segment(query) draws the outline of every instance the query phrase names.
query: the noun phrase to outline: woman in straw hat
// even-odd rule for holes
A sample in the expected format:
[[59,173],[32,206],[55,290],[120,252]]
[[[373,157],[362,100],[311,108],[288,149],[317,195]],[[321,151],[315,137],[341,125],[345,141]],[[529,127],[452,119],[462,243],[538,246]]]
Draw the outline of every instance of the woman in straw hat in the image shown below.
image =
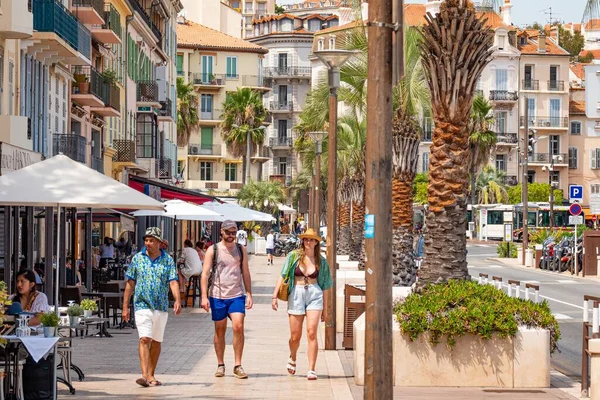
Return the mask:
[[278,307],[277,295],[282,284],[289,276],[289,295],[287,308],[290,328],[290,337],[289,341],[290,355],[287,365],[287,372],[292,375],[296,373],[296,357],[302,335],[302,329],[305,317],[307,321],[308,353],[309,369],[307,375],[307,380],[317,380],[315,369],[318,350],[317,333],[319,321],[325,321],[325,312],[327,308],[325,292],[332,287],[332,280],[328,263],[320,253],[320,244],[321,238],[313,229],[309,229],[298,237],[302,240],[300,248],[290,253],[286,259],[272,297],[272,307],[276,312]]

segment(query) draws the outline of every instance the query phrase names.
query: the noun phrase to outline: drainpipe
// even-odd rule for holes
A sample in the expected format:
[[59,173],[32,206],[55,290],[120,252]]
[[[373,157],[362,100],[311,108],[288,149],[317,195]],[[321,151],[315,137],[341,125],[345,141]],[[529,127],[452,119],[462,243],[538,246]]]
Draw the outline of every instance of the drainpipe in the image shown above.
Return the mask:
[[[129,133],[128,127],[129,123],[128,97],[127,88],[128,68],[129,66],[127,61],[129,58],[129,46],[125,45],[125,64],[124,73],[125,105],[125,134],[128,135]],[[128,28],[130,23],[133,19],[133,15],[126,17],[126,41],[128,37]]]

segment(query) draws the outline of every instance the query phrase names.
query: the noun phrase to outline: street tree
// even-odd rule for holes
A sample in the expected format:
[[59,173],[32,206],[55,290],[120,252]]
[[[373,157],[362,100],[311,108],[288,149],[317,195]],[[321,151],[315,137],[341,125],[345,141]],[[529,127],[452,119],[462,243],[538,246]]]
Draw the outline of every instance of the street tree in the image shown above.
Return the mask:
[[176,82],[177,96],[177,143],[179,147],[184,147],[188,145],[190,140],[191,135],[199,126],[198,103],[198,98],[191,83],[186,84],[183,78],[179,77]]

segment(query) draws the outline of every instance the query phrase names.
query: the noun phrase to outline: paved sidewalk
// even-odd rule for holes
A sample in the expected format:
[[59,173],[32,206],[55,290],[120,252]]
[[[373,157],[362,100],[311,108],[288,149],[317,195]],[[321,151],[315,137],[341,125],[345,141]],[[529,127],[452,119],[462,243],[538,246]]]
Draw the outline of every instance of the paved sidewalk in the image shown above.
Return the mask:
[[[213,377],[217,365],[212,343],[213,325],[208,314],[198,308],[184,310],[180,316],[170,315],[156,377],[164,383],[163,387],[141,388],[134,382],[140,375],[137,351],[138,333],[131,329],[119,330],[111,329],[112,338],[74,338],[73,362],[86,373],[84,382],[74,381],[75,395],[71,396],[63,385],[59,383],[60,397],[66,399],[110,399],[114,398],[135,399],[309,399],[313,400],[330,399],[339,400],[362,399],[362,387],[355,386],[352,376],[352,352],[343,350],[335,351],[320,351],[317,365],[318,381],[308,382],[305,377],[307,369],[306,340],[303,336],[298,356],[298,375],[289,377],[285,369],[288,355],[287,343],[289,335],[285,306],[276,313],[271,310],[271,293],[284,259],[276,259],[274,266],[266,266],[266,257],[252,256],[250,260],[255,306],[248,312],[246,322],[246,346],[244,351],[243,366],[249,376],[249,380],[238,380],[232,376],[233,356],[231,328],[227,334],[226,362],[227,374],[223,379]],[[575,399],[559,389],[510,390],[475,388],[395,388],[394,399],[512,399]],[[319,341],[323,343],[323,328],[319,333]]]

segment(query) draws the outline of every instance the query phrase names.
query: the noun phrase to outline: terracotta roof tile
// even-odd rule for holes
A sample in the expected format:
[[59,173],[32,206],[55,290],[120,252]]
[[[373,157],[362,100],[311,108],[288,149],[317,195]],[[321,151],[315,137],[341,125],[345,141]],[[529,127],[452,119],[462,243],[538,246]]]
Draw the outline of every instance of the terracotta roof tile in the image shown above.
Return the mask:
[[582,50],[579,54],[580,57],[587,56],[588,53],[592,53],[593,57],[593,59],[600,59],[600,50],[596,49],[598,50]]
[[585,101],[570,101],[569,104],[569,111],[570,115],[585,115],[585,111],[586,105]]
[[581,32],[581,25],[583,24],[578,23],[573,25],[573,30],[576,32]]
[[425,9],[425,5],[421,4],[405,4],[404,11],[404,18],[406,22],[409,26],[420,26],[424,25],[426,21],[425,16],[426,14]]
[[495,12],[489,11],[485,12],[478,12],[477,15],[479,18],[483,18],[487,19],[486,26],[489,28],[494,30],[498,28],[505,28],[509,30],[516,30],[516,27],[506,25],[503,20],[502,17]]
[[584,67],[590,64],[580,63],[575,63],[570,65],[570,70],[580,79],[584,79],[585,77],[585,72]]
[[191,48],[217,50],[233,50],[241,52],[249,52],[263,54],[268,53],[268,49],[238,38],[225,34],[221,32],[188,20],[186,22],[177,24],[177,36],[178,46]]
[[570,55],[567,51],[558,46],[552,38],[546,36],[546,49],[545,53],[540,53],[538,50],[539,46],[538,41],[539,37],[533,38],[529,37],[527,40],[527,44],[521,45],[519,40],[519,49],[522,54],[529,55],[540,55],[544,54],[553,55]]
[[600,19],[590,19],[585,25],[585,30],[599,30],[600,28]]

